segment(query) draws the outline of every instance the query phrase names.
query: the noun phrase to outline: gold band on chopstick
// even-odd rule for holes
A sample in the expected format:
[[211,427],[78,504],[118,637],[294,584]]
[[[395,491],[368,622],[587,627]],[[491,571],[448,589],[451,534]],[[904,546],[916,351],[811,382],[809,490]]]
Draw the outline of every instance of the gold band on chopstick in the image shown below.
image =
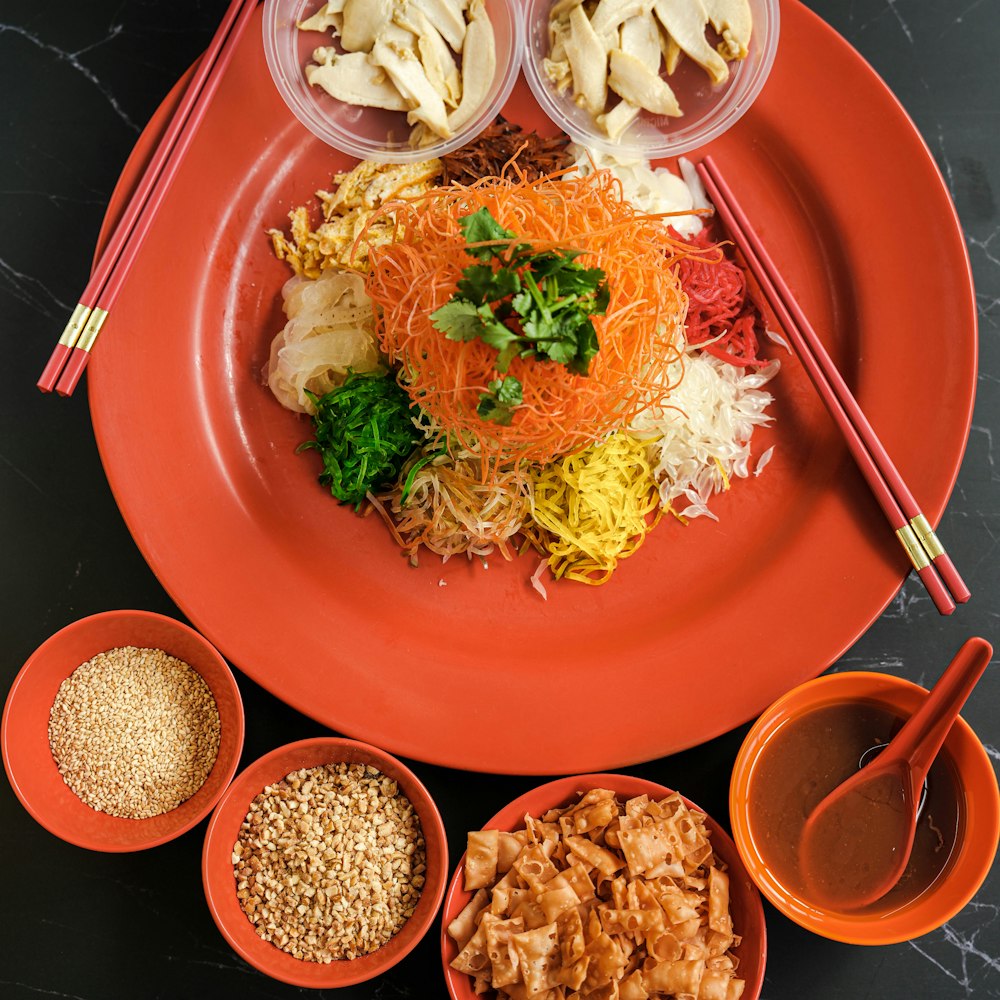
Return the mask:
[[96,340],[102,326],[108,315],[108,311],[96,306],[92,311],[80,336],[77,344],[77,348],[83,351],[89,352]]
[[921,513],[909,520],[922,546],[932,560],[945,553],[945,550],[925,516]]
[[907,553],[915,569],[919,571],[930,565],[928,556],[912,527],[908,524],[896,530],[896,534]]
[[59,344],[68,348],[72,348],[76,345],[81,333],[91,314],[91,307],[78,302],[59,340]]

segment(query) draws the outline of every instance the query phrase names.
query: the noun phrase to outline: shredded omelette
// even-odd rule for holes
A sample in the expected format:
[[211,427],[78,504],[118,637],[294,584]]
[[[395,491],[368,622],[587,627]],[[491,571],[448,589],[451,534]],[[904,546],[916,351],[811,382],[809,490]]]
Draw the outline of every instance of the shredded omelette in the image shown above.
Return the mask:
[[647,456],[647,443],[626,433],[613,434],[605,441],[546,466],[534,475],[534,499],[533,520],[546,534],[542,545],[549,554],[548,565],[555,579],[566,578],[593,584],[603,583],[609,578],[620,560],[635,552],[662,515],[656,483]]
[[414,197],[427,192],[443,169],[441,160],[432,159],[416,163],[397,165],[363,161],[349,172],[336,174],[333,179],[337,187],[334,192],[318,191],[317,196],[322,205],[323,221],[314,231],[311,227],[309,209],[303,205],[289,212],[290,236],[277,229],[268,229],[275,255],[288,263],[297,275],[315,279],[324,271],[332,267],[367,269],[368,248],[392,242],[395,217],[389,211],[370,226],[364,242],[355,245],[373,213],[387,202]]

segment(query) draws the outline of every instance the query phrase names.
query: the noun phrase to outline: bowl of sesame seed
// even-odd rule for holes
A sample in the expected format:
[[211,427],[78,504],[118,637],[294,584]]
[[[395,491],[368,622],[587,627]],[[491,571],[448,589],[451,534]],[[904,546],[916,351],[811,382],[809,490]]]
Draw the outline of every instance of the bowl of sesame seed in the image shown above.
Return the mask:
[[202,861],[203,882],[208,906],[221,933],[241,958],[272,978],[300,987],[330,989],[366,981],[385,972],[409,953],[427,933],[441,905],[448,868],[446,833],[439,812],[425,787],[403,763],[376,747],[343,738],[319,737],[282,746],[256,761],[238,775],[218,804],[207,828]]
[[156,847],[187,832],[211,812],[234,775],[243,746],[244,720],[242,701],[234,675],[220,653],[197,631],[175,619],[142,610],[113,610],[75,621],[48,638],[26,661],[8,693],[0,728],[3,762],[13,790],[28,812],[48,831],[70,843],[96,851],[127,852]]

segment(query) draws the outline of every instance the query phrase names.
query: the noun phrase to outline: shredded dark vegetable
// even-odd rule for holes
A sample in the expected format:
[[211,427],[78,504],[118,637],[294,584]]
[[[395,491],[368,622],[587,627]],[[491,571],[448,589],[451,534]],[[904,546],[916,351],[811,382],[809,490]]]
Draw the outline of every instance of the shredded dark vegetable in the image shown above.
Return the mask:
[[468,144],[441,157],[444,168],[442,183],[470,184],[486,176],[499,176],[508,162],[517,154],[516,163],[530,181],[570,166],[573,160],[567,149],[569,140],[566,134],[545,138],[498,117],[497,121]]
[[412,422],[409,398],[396,382],[393,376],[376,373],[352,373],[342,384],[321,397],[309,394],[317,408],[313,420],[316,438],[303,444],[297,450],[315,449],[321,453],[324,469],[318,480],[341,502],[360,506],[369,491],[393,485],[420,437]]

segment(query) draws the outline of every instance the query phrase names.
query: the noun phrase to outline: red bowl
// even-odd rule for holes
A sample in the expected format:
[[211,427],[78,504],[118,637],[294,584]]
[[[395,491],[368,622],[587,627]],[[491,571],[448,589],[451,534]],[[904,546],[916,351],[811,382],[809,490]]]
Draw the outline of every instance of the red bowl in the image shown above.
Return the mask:
[[[739,959],[739,974],[746,982],[742,1000],[758,1000],[762,988],[766,957],[766,932],[763,908],[760,895],[745,869],[733,841],[718,823],[710,817],[705,817],[714,851],[727,866],[730,883],[730,903],[734,929],[742,938],[740,946],[734,950]],[[672,790],[656,783],[633,776],[618,774],[588,774],[567,777],[538,786],[508,804],[481,828],[513,831],[521,827],[526,813],[537,817],[549,809],[570,805],[582,792],[595,788],[607,788],[626,798],[644,795],[660,798],[673,794]],[[458,954],[457,944],[447,933],[447,927],[473,896],[463,888],[463,871],[465,859],[464,853],[448,886],[442,919],[441,946],[445,980],[452,1000],[477,1000],[470,977],[451,968],[450,963]],[[682,796],[687,807],[703,812],[698,806]]]
[[[243,705],[237,683],[226,661],[203,636],[177,620],[147,611],[119,610],[97,614],[72,623],[50,637],[29,658],[14,681],[7,698],[0,730],[4,766],[15,793],[28,812],[47,830],[69,843],[96,851],[129,852],[158,846],[187,832],[210,813],[231,780],[242,752],[244,733]],[[158,648],[186,662],[201,675],[214,696],[222,727],[217,759],[203,786],[189,799],[167,813],[146,819],[136,820],[111,816],[87,806],[67,785],[57,769],[48,741],[49,716],[60,684],[80,665],[102,652],[121,646]]]
[[748,733],[735,762],[730,787],[730,816],[735,839],[744,862],[756,885],[781,913],[811,932],[841,942],[860,945],[884,945],[900,943],[924,935],[946,923],[970,901],[989,872],[996,854],[1000,835],[1000,793],[991,760],[973,730],[961,717],[956,720],[944,744],[955,765],[961,806],[964,814],[963,832],[943,877],[909,903],[882,911],[875,907],[856,913],[843,913],[807,902],[777,878],[760,851],[759,832],[752,824],[748,803],[754,795],[755,768],[765,745],[784,724],[825,705],[854,700],[878,703],[906,718],[913,714],[927,696],[926,689],[901,678],[877,672],[846,672],[826,675],[797,686],[766,709]]
[[[366,981],[387,971],[409,953],[425,935],[440,908],[448,867],[447,843],[444,825],[430,794],[416,776],[398,760],[378,748],[348,739],[320,737],[281,746],[251,764],[236,778],[218,804],[207,828],[202,860],[202,874],[206,898],[215,923],[229,944],[245,961],[272,978],[295,986],[322,989],[342,987]],[[325,964],[297,959],[259,936],[238,902],[231,855],[242,823],[254,798],[266,787],[296,770],[341,762],[371,765],[395,781],[414,807],[421,822],[426,848],[425,884],[415,912],[394,937],[376,951],[362,957]]]

